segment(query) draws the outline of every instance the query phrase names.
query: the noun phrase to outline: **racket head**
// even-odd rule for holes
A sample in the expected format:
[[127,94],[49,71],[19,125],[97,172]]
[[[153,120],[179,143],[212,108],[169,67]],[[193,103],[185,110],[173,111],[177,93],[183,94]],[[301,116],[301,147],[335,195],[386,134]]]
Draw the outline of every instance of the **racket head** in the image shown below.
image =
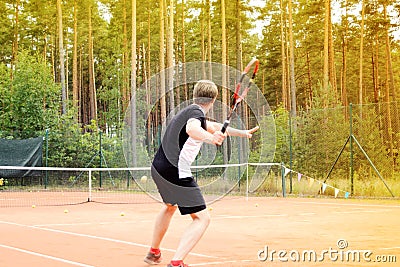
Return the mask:
[[[232,104],[231,106],[232,108],[236,106],[245,98],[250,88],[253,83],[253,79],[254,79],[258,71],[259,67],[259,61],[257,58],[253,58],[247,65],[242,73],[238,84],[237,84],[235,92],[232,98]],[[243,86],[243,82],[248,73],[250,72],[251,68],[253,68],[253,70],[250,79],[248,83],[240,93],[240,91]]]

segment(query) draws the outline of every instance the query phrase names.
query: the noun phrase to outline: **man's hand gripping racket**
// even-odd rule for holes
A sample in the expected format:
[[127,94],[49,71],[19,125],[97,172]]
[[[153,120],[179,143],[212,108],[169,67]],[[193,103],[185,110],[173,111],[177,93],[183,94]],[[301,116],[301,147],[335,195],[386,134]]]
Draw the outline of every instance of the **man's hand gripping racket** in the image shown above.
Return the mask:
[[[221,130],[222,133],[225,133],[230,123],[230,121],[231,117],[237,108],[239,104],[246,96],[253,83],[253,79],[254,79],[259,67],[259,61],[255,58],[253,58],[247,65],[242,73],[238,83],[235,90],[232,100],[231,108],[227,118],[224,122],[223,126]],[[249,72],[251,68],[253,68],[253,72],[251,78],[248,83],[248,84],[242,91],[240,95],[239,94],[242,87],[242,84],[245,77]],[[248,137],[251,137],[251,134],[257,130],[258,126],[250,130],[248,130]]]

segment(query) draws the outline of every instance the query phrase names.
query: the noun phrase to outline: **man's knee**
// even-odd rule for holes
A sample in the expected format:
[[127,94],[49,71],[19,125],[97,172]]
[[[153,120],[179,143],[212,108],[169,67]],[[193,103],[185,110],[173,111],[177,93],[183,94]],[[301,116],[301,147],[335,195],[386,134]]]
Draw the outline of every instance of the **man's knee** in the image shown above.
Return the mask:
[[174,213],[176,211],[177,207],[177,206],[169,204],[166,204],[165,207],[165,211],[168,213]]
[[209,212],[205,209],[206,210],[203,210],[193,214],[191,214],[191,216],[193,220],[197,219],[203,223],[203,224],[208,226],[211,220]]

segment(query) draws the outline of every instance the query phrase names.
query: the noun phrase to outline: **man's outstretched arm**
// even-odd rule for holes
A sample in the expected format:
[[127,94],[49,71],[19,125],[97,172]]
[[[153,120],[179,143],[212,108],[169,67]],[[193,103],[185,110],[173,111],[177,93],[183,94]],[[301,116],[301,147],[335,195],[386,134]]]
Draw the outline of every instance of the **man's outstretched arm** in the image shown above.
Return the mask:
[[[255,127],[247,130],[246,129],[242,130],[231,127],[228,127],[226,133],[230,136],[235,136],[242,137],[251,138],[253,133],[257,131],[259,129],[259,125]],[[217,122],[207,121],[207,131],[211,133],[213,133],[221,130],[223,125],[223,124]]]

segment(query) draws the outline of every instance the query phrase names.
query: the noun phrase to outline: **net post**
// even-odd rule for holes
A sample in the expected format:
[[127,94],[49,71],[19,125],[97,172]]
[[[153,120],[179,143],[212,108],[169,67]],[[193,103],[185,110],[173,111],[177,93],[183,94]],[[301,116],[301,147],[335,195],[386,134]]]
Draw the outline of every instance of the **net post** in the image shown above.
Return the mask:
[[354,193],[354,156],[353,141],[354,141],[353,128],[353,106],[351,102],[349,105],[349,120],[350,142],[350,175],[351,191],[351,195],[355,194]]
[[91,169],[89,169],[88,172],[88,183],[89,189],[88,202],[91,202],[92,198],[92,180]]
[[[45,167],[48,167],[48,158],[49,142],[48,143],[49,136],[49,129],[46,129],[45,132]],[[48,181],[48,172],[46,169],[45,174],[45,189],[47,189]]]
[[282,186],[282,196],[285,197],[286,197],[286,191],[285,176],[285,167],[283,162],[281,162],[281,170]]
[[249,164],[247,161],[246,176],[246,201],[248,201],[249,197]]
[[[99,128],[99,165],[101,169],[102,167],[103,154],[102,151],[102,132]],[[101,189],[102,185],[102,173],[100,170],[99,175],[99,186]]]

